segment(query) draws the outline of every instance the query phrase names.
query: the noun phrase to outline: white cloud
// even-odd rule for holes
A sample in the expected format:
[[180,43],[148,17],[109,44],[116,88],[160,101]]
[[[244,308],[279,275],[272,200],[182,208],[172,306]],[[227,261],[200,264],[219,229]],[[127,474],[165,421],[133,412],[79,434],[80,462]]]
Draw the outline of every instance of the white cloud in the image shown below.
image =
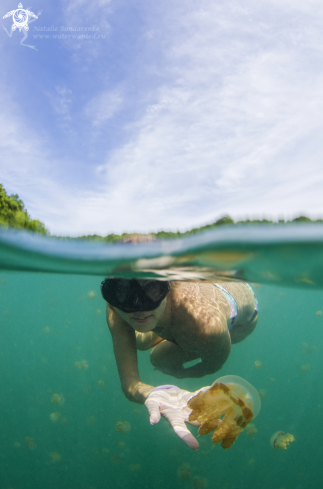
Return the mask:
[[113,117],[118,111],[122,105],[123,100],[123,96],[121,88],[115,88],[117,89],[103,91],[97,95],[94,96],[87,104],[84,110],[84,116],[89,119],[94,126],[101,126],[105,122]]

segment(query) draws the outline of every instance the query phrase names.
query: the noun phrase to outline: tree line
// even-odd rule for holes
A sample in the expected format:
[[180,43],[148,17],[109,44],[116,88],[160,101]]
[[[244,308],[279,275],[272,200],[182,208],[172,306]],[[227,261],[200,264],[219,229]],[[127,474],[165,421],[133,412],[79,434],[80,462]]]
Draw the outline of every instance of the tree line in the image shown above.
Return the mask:
[[[322,223],[323,219],[313,220],[305,216],[300,216],[291,220],[280,219],[276,222],[268,219],[259,219],[234,221],[228,214],[213,222],[213,223],[183,232],[160,231],[155,233],[149,233],[149,235],[138,233],[109,234],[105,236],[96,235],[87,235],[76,238],[67,238],[59,237],[62,239],[75,239],[92,240],[109,243],[126,242],[135,242],[170,239],[179,238],[195,234],[221,226],[226,225],[257,224],[281,224],[302,222],[313,223]],[[0,184],[0,226],[8,228],[15,228],[29,230],[41,234],[49,236],[49,232],[41,221],[31,219],[22,201],[17,194],[8,195],[2,184]]]

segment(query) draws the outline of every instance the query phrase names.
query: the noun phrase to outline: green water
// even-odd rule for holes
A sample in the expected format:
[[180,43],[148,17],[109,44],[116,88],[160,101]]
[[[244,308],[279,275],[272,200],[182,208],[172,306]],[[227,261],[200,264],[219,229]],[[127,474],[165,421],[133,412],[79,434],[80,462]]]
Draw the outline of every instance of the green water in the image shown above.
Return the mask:
[[[323,418],[323,384],[321,379],[323,343],[323,318],[315,313],[323,309],[322,274],[323,248],[322,227],[288,228],[284,237],[273,229],[260,239],[261,231],[245,229],[226,236],[217,233],[171,244],[148,246],[120,246],[107,251],[95,245],[33,240],[20,233],[0,235],[0,321],[0,417],[1,421],[0,452],[0,489],[40,489],[171,488],[194,489],[201,477],[207,479],[210,488],[233,489],[255,488],[278,489],[308,489],[321,487],[323,478],[321,433]],[[152,369],[148,352],[139,352],[139,366],[142,380],[153,385],[173,383],[191,391],[211,383],[218,377],[229,374],[239,375],[266,392],[260,413],[255,421],[258,432],[252,439],[242,432],[231,449],[212,448],[210,436],[200,437],[200,450],[194,453],[176,437],[165,420],[151,427],[145,407],[131,403],[122,394],[113,355],[111,338],[105,321],[104,304],[99,292],[100,281],[112,267],[118,268],[116,274],[130,276],[139,274],[163,276],[198,273],[201,278],[208,278],[212,272],[256,279],[262,283],[256,291],[259,302],[259,320],[255,332],[243,342],[233,346],[229,359],[220,373],[200,379],[175,380]],[[270,435],[279,430],[292,433],[296,440],[286,451],[274,450],[269,443]],[[250,253],[221,263],[219,253],[213,263],[209,253],[225,249]],[[177,470],[184,462],[191,466],[191,477],[186,481],[178,477]],[[128,433],[118,433],[114,428],[118,421],[128,421],[132,427]],[[57,407],[50,401],[53,393],[63,393],[65,403]],[[30,451],[25,444],[26,437],[32,437],[37,446]],[[61,414],[59,422],[53,423],[48,416],[55,411]],[[87,361],[88,369],[77,369],[74,362]],[[61,454],[61,460],[54,464],[50,457],[53,452]],[[263,361],[263,369],[257,370],[254,365],[255,360]],[[87,293],[92,290],[98,293],[92,300]],[[177,258],[172,261],[160,261],[164,256]],[[157,257],[160,265],[154,269],[152,263]],[[309,365],[308,371],[301,370],[303,365]]]

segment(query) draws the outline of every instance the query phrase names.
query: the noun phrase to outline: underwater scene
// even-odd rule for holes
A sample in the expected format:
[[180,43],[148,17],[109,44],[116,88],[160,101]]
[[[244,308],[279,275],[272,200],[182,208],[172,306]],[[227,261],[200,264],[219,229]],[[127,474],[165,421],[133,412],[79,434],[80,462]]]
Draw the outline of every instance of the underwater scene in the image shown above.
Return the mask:
[[[0,489],[91,489],[120,488],[247,489],[254,488],[277,489],[309,489],[321,487],[323,475],[321,433],[323,422],[322,356],[323,352],[323,226],[240,227],[223,229],[181,240],[138,245],[102,245],[37,237],[21,232],[2,232],[0,236],[0,413],[1,425],[0,448]],[[197,435],[198,427],[188,425],[191,432],[199,438],[199,451],[190,450],[175,434],[165,419],[151,427],[146,406],[127,401],[121,389],[105,312],[106,304],[100,294],[100,283],[108,275],[118,277],[140,277],[173,280],[247,280],[253,286],[259,305],[259,319],[255,331],[242,342],[232,346],[229,358],[218,373],[198,379],[176,379],[153,369],[148,351],[138,352],[139,368],[142,381],[153,386],[172,384],[192,392],[225,376],[240,376],[255,388],[261,400],[258,416],[250,421],[228,448],[212,443],[212,433]],[[216,395],[225,396],[225,387]]]

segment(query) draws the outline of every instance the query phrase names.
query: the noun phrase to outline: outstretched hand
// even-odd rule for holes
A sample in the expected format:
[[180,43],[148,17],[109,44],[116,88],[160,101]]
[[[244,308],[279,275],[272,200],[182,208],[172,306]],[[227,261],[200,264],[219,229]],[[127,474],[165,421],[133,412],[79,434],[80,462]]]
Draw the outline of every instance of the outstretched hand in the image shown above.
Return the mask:
[[[166,385],[157,387],[150,392],[145,402],[145,404],[150,416],[150,423],[153,425],[159,422],[161,416],[165,417],[172,427],[174,431],[183,441],[187,445],[194,450],[198,450],[200,444],[188,429],[185,423],[189,423],[189,422],[188,419],[191,412],[191,409],[187,407],[188,400],[194,396],[198,391],[194,393],[187,391],[171,385]],[[197,426],[197,423],[190,423]]]

